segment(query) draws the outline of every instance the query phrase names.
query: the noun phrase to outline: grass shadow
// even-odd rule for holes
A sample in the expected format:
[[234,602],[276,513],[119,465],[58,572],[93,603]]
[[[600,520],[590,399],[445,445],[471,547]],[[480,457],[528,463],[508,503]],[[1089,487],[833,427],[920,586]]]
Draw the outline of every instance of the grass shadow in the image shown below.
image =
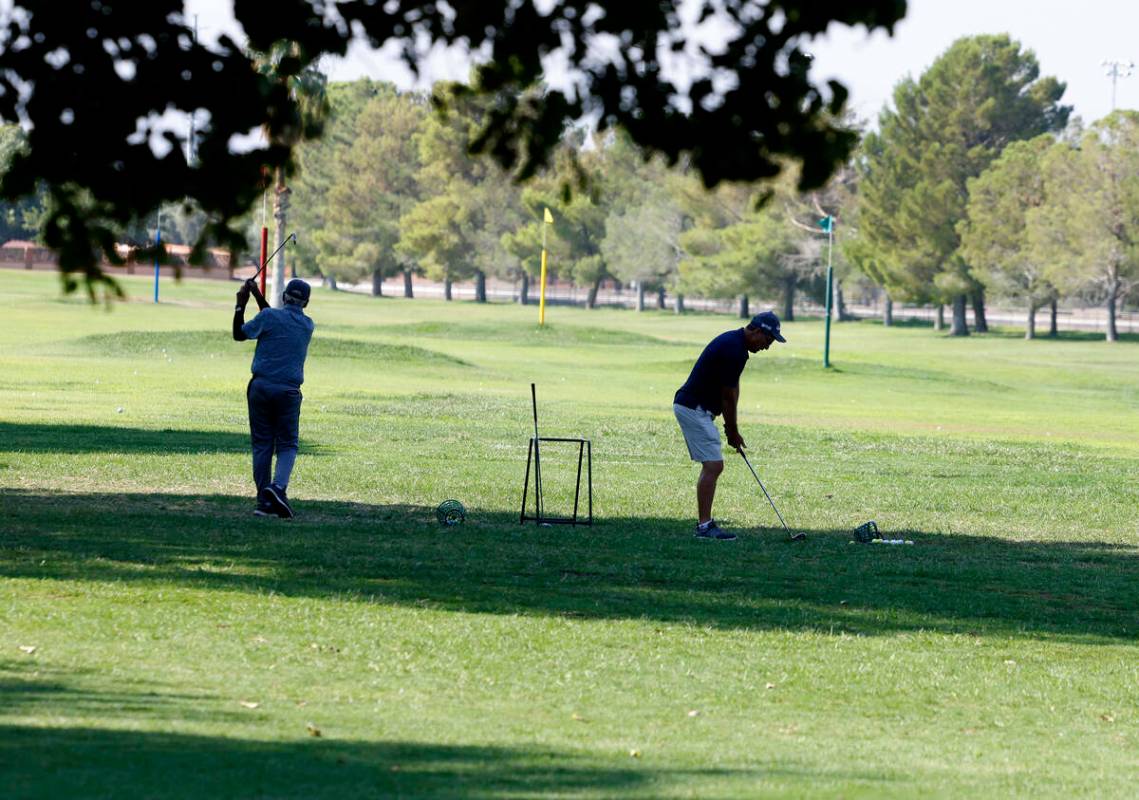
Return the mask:
[[150,429],[113,426],[0,422],[0,449],[12,452],[55,453],[149,453],[162,454],[247,453],[250,447],[248,434],[220,431],[198,430]]
[[604,767],[581,756],[553,750],[442,744],[408,741],[361,742],[306,737],[303,728],[294,741],[270,741],[78,727],[58,728],[0,726],[0,766],[5,776],[5,792],[8,797],[80,797],[125,795],[154,798],[248,797],[302,798],[347,797],[464,797],[473,798],[528,797],[567,793],[612,796],[636,789],[651,778],[648,769]]
[[847,530],[810,530],[807,543],[793,544],[778,530],[750,530],[735,544],[697,541],[673,519],[645,517],[606,519],[593,528],[519,526],[517,513],[472,509],[464,526],[445,529],[435,521],[433,508],[312,501],[298,502],[299,519],[292,523],[250,517],[247,500],[217,495],[110,494],[56,495],[3,489],[0,501],[6,529],[0,541],[0,577],[44,580],[131,582],[304,596],[353,598],[366,602],[499,614],[533,614],[602,619],[654,619],[666,622],[754,630],[782,629],[872,635],[918,630],[1008,636],[1050,636],[1082,641],[1134,640],[1139,632],[1139,548],[1093,542],[1015,542],[997,538],[914,530],[893,532],[917,543],[911,547],[854,545]]
[[[671,788],[714,780],[750,792],[765,781],[846,781],[881,788],[892,780],[875,769],[826,768],[756,759],[756,765],[733,768],[680,768],[666,763],[634,760],[618,747],[566,750],[543,745],[517,746],[459,744],[384,738],[381,732],[369,740],[338,738],[335,720],[322,720],[316,736],[290,703],[232,712],[232,698],[171,692],[162,684],[129,684],[108,693],[81,688],[86,676],[22,662],[0,660],[0,717],[51,714],[51,725],[0,724],[0,766],[6,798],[123,796],[157,798],[242,797],[319,798],[370,797],[460,797],[475,798],[660,796]],[[171,726],[220,722],[236,731],[259,730],[270,724],[277,734],[271,740],[170,732]],[[160,728],[156,731],[136,728],[139,718]]]

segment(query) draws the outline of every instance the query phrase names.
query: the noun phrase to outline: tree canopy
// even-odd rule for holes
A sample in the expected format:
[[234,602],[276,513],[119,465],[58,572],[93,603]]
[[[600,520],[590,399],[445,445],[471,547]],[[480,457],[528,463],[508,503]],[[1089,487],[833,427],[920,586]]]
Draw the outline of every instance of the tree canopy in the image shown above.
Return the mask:
[[982,287],[974,279],[960,250],[959,222],[965,217],[969,179],[979,176],[1011,142],[1064,128],[1071,108],[1058,104],[1066,86],[1054,78],[1040,76],[1036,56],[1006,35],[965,37],[956,41],[917,81],[905,79],[895,87],[894,108],[885,108],[879,118],[880,132],[866,136],[862,168],[860,208],[861,229],[870,252],[865,255],[886,271],[890,289],[914,299],[954,302],[954,334],[966,334],[965,315],[967,295],[979,298]]
[[[50,0],[14,0],[0,28],[0,120],[24,126],[28,146],[16,154],[0,185],[0,197],[13,201],[44,187],[50,199],[47,243],[58,251],[64,274],[83,273],[91,286],[104,278],[97,254],[116,262],[116,234],[165,202],[194,201],[208,219],[198,251],[211,241],[240,250],[245,242],[232,223],[259,198],[269,175],[292,166],[291,130],[301,125],[301,109],[286,83],[324,54],[343,54],[358,34],[376,48],[394,43],[416,70],[433,44],[460,44],[485,58],[466,91],[497,97],[469,145],[472,152],[490,154],[522,180],[537,171],[574,121],[594,118],[601,129],[623,127],[638,144],[674,163],[684,155],[709,187],[725,180],[753,180],[776,176],[788,160],[800,162],[802,187],[820,186],[855,145],[856,136],[835,121],[848,93],[840,84],[814,85],[803,44],[835,23],[890,31],[907,10],[905,0],[782,0],[685,3],[681,0],[520,0],[357,2],[330,0],[279,0],[267,14],[262,3],[234,0],[234,13],[253,51],[268,52],[282,40],[295,45],[277,67],[275,82],[253,69],[253,55],[226,36],[210,47],[196,41],[180,0],[86,0],[68,5],[65,14]],[[193,160],[187,157],[180,138],[162,119],[168,110],[195,114],[201,123]],[[543,57],[560,54],[572,85],[539,92],[523,91],[543,81]],[[722,48],[707,50],[699,42],[698,26],[711,20],[727,33]],[[267,131],[269,144],[241,152],[231,141],[260,129]],[[692,81],[682,80],[669,65],[679,56],[695,66]],[[697,19],[684,22],[684,5],[697,10]]]

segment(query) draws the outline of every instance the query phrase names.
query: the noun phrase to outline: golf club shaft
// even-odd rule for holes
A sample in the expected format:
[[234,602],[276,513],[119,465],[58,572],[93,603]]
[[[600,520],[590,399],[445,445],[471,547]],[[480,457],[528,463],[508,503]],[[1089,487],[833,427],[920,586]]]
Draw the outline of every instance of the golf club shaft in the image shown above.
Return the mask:
[[260,265],[257,271],[250,280],[255,280],[265,268],[267,265],[284,247],[291,239],[295,244],[296,238],[296,234],[295,232],[286,237],[282,243],[272,254],[268,256],[264,263]]
[[772,507],[784,528],[790,532],[781,514],[763,484],[747,457],[743,450],[738,450],[741,456],[744,460]]

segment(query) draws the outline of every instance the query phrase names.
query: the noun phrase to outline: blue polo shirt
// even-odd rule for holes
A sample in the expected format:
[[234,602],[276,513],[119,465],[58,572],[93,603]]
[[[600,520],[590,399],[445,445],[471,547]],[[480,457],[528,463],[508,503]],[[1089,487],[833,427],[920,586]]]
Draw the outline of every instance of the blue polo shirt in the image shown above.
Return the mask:
[[287,304],[280,308],[265,308],[242,326],[242,331],[248,338],[258,340],[251,368],[254,377],[279,385],[298,387],[304,382],[303,367],[314,328],[314,322],[306,316],[299,305]]
[[750,355],[746,345],[744,329],[740,328],[717,336],[707,345],[697,360],[686,382],[675,394],[674,402],[693,409],[699,406],[716,416],[722,413],[722,389],[738,387],[740,377]]

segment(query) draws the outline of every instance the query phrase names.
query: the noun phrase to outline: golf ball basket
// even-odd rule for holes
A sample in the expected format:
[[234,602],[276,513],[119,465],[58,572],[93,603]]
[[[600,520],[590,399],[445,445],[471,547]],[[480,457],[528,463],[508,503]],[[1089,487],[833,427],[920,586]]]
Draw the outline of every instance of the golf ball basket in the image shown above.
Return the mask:
[[[534,426],[534,436],[530,438],[521,507],[519,525],[531,521],[539,525],[582,525],[591,527],[593,523],[592,504],[592,453],[590,440],[579,438],[539,437],[538,430],[535,384],[531,383]],[[542,442],[555,443],[569,443],[578,445],[576,477],[572,517],[550,516],[545,513],[542,485],[540,454],[540,446]],[[585,469],[585,481],[587,510],[584,515],[579,515],[582,487],[583,465]],[[527,503],[530,487],[531,471],[534,477],[533,504],[533,515],[527,513]]]
[[857,527],[854,531],[854,536],[856,542],[863,543],[868,543],[876,539],[882,538],[875,521],[871,520]]
[[464,506],[458,500],[450,499],[440,504],[436,510],[436,515],[439,523],[448,527],[457,525],[462,523],[465,519],[466,514]]

